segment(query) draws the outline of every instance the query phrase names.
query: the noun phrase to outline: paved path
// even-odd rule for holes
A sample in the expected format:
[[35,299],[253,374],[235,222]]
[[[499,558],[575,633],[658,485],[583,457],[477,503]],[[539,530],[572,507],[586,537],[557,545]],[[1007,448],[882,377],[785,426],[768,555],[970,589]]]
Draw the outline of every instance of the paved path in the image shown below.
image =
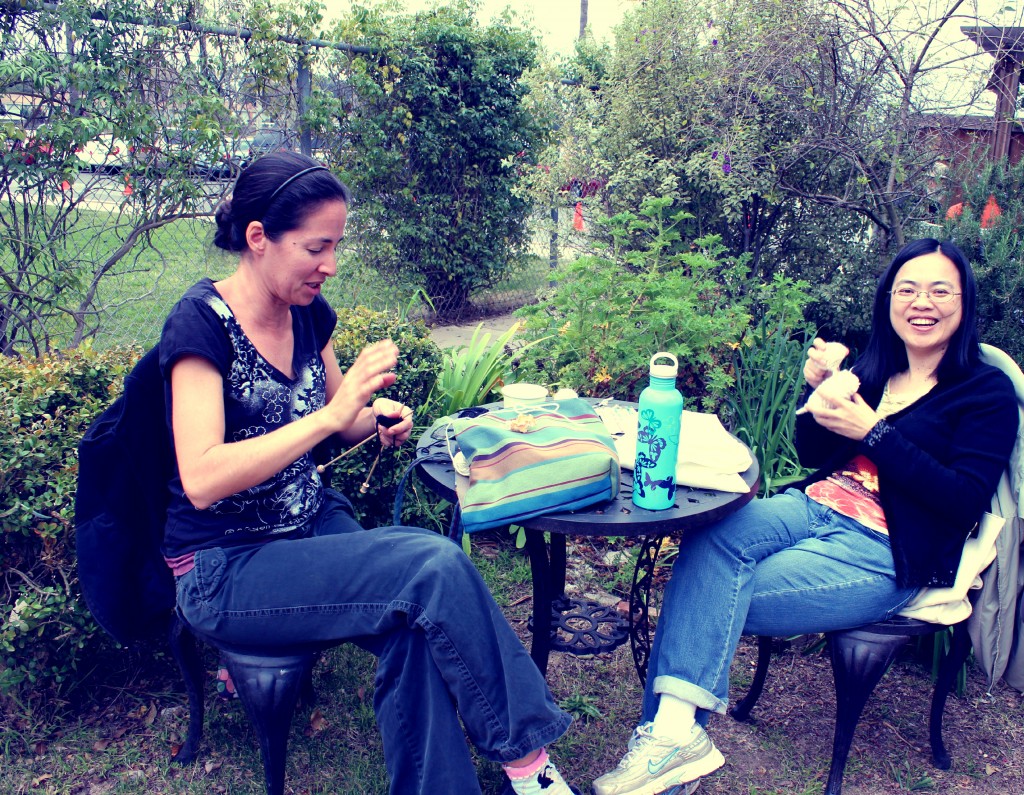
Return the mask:
[[439,325],[430,328],[430,336],[441,349],[463,347],[468,345],[477,326],[482,324],[481,333],[490,332],[492,342],[502,335],[516,322],[515,316],[510,313],[506,313],[477,320],[464,324],[443,326]]

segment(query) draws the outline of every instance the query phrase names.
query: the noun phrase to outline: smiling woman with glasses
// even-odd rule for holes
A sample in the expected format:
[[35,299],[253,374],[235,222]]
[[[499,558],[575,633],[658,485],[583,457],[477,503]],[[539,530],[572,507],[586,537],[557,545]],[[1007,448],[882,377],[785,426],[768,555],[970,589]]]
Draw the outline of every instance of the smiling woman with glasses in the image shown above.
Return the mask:
[[[1014,389],[1007,375],[982,362],[975,324],[976,284],[968,261],[955,245],[926,238],[907,245],[889,265],[876,287],[870,343],[846,379],[825,380],[840,363],[827,363],[827,342],[815,340],[803,368],[808,388],[824,399],[796,420],[796,444],[802,465],[818,469],[804,483],[767,499],[756,499],[717,524],[683,535],[665,596],[649,661],[641,718],[619,767],[594,782],[594,795],[639,795],[673,788],[690,795],[698,779],[725,763],[704,728],[711,713],[727,711],[730,665],[741,634],[781,637],[846,629],[878,622],[897,614],[923,587],[952,586],[968,533],[986,508],[1010,455],[1019,420]],[[859,380],[859,390],[852,395],[833,382]]]

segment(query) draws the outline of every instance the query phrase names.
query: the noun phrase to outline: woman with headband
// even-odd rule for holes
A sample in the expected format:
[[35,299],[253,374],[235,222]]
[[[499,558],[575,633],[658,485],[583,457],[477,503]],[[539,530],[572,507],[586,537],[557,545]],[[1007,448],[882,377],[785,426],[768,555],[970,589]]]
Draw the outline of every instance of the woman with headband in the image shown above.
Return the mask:
[[415,527],[360,528],[347,498],[322,485],[310,451],[330,436],[352,445],[377,431],[384,445],[400,445],[412,433],[411,411],[397,402],[372,396],[392,384],[399,351],[389,339],[367,346],[343,375],[330,344],[337,317],[320,293],[325,281],[336,273],[336,250],[345,230],[349,191],[327,168],[297,153],[273,152],[241,172],[231,199],[217,210],[215,246],[240,254],[236,271],[217,283],[206,279],[190,288],[168,315],[160,341],[160,364],[168,387],[169,421],[176,459],[163,552],[177,579],[177,604],[186,621],[199,632],[237,646],[351,640],[379,656],[374,701],[393,793],[481,792],[464,733],[484,757],[501,763],[519,795],[567,795],[571,792],[543,749],[566,731],[571,718],[555,705],[543,678],[503,616],[475,568],[457,545],[433,532]]

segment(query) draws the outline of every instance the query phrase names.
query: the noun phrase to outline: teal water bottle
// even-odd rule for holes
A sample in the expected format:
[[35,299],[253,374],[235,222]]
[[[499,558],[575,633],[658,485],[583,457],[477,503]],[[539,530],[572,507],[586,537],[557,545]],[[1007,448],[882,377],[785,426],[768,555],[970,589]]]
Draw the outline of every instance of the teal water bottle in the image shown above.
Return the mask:
[[[637,506],[652,510],[663,510],[674,506],[675,486],[683,397],[675,385],[678,369],[678,362],[675,356],[666,352],[658,352],[650,359],[650,382],[640,395],[638,409],[638,429],[632,501]],[[670,360],[671,364],[655,364],[660,359]]]

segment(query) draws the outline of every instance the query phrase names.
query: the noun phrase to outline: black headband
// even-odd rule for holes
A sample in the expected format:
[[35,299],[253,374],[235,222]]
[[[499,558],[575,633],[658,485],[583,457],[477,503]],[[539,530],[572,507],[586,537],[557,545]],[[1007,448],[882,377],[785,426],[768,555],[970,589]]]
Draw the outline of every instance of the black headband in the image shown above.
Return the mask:
[[276,188],[270,196],[267,202],[268,207],[278,195],[293,182],[305,175],[309,173],[321,170],[328,171],[327,167],[320,165],[315,165],[299,171],[288,178]]

